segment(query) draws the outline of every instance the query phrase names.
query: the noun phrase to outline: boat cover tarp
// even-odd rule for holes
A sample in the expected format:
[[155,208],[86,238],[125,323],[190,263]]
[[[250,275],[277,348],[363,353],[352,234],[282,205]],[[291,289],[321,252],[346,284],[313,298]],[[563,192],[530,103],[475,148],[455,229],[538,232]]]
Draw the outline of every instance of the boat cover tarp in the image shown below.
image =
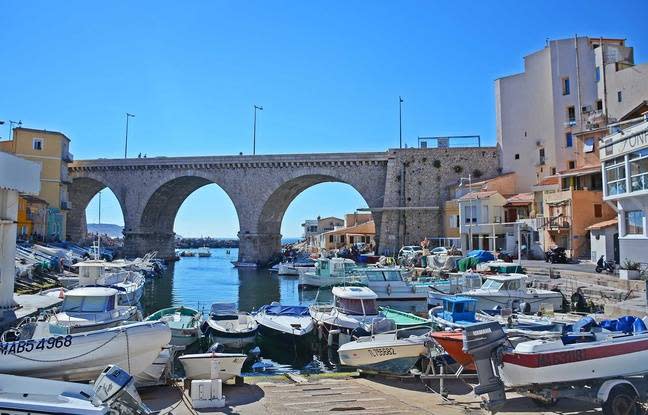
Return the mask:
[[466,257],[458,261],[458,268],[460,272],[464,272],[470,269],[475,269],[477,265],[480,261],[475,257]]
[[269,315],[273,315],[296,316],[309,316],[309,308],[305,306],[286,306],[273,304],[264,306],[265,313]]
[[647,329],[645,323],[640,319],[633,316],[624,316],[617,319],[611,320],[604,320],[599,324],[604,329],[612,331],[616,331],[626,333],[638,333],[645,332]]
[[472,257],[476,258],[481,262],[486,262],[495,260],[495,259],[494,255],[490,252],[485,250],[474,250],[469,252],[465,255],[468,257]]

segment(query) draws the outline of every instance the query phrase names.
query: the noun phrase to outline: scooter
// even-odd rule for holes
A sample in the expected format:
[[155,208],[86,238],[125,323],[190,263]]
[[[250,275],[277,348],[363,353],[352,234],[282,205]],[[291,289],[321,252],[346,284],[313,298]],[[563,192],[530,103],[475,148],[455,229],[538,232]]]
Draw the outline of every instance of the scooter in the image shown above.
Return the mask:
[[612,260],[604,260],[604,256],[601,256],[597,262],[597,264],[595,270],[598,274],[605,270],[607,272],[611,274],[615,273],[615,262]]

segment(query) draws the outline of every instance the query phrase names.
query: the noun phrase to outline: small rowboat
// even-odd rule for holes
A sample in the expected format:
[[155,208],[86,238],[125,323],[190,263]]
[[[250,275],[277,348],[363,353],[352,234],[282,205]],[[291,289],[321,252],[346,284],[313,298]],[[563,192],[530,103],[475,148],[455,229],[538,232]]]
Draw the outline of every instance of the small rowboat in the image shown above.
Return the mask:
[[194,309],[182,306],[178,307],[172,307],[159,310],[146,318],[145,321],[160,321],[165,323],[170,327],[172,335],[171,345],[176,346],[188,346],[197,341],[200,337],[200,328],[202,316],[200,312]]
[[394,321],[398,329],[406,328],[416,326],[429,325],[430,321],[427,319],[418,316],[414,314],[398,310],[388,307],[382,307],[382,306],[378,308],[385,317]]
[[430,335],[446,352],[451,357],[466,370],[475,370],[474,362],[472,357],[464,352],[463,351],[463,331],[443,331],[441,332],[431,332]]

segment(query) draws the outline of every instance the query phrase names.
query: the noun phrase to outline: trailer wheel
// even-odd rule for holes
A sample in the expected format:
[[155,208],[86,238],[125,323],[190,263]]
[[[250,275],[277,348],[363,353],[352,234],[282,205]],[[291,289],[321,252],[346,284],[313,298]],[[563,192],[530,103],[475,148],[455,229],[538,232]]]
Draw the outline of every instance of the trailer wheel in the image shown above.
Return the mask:
[[638,415],[642,412],[637,402],[638,398],[636,392],[626,385],[618,385],[611,390],[606,401],[602,404],[603,415]]

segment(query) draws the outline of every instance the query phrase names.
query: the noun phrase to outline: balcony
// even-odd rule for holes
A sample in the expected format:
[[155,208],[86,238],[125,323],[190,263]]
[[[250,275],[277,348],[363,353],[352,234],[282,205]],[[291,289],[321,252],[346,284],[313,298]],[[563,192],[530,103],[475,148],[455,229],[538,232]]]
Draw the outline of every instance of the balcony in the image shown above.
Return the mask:
[[565,190],[563,191],[559,191],[551,193],[546,193],[544,196],[544,203],[548,205],[565,204],[570,204],[573,196],[571,190]]
[[66,151],[62,156],[62,160],[67,163],[70,163],[74,161],[73,154],[68,151]]
[[571,222],[571,217],[567,216],[558,216],[551,218],[545,218],[545,228],[550,231],[558,231],[568,230],[571,226],[572,220]]

